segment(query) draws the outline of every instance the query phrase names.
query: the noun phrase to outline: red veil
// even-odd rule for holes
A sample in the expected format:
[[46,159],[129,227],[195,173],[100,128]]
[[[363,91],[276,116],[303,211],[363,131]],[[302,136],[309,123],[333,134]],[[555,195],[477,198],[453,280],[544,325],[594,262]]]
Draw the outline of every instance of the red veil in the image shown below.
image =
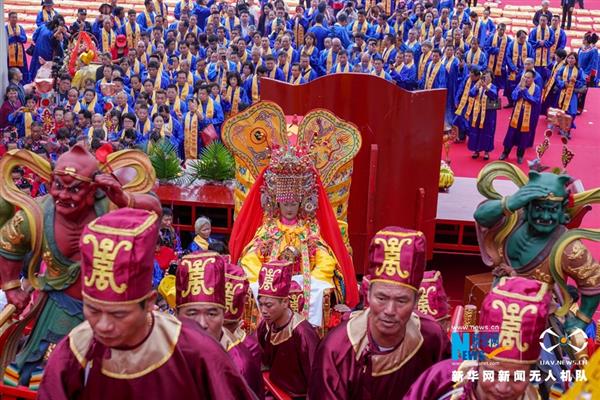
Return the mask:
[[[356,306],[359,301],[358,287],[352,261],[343,241],[334,213],[320,178],[317,173],[318,205],[316,220],[319,225],[320,233],[323,239],[332,250],[337,260],[344,279],[345,293],[345,303],[350,307]],[[247,196],[240,211],[235,220],[229,244],[232,262],[237,263],[240,256],[245,247],[253,238],[263,221],[263,210],[261,204],[261,188],[264,182],[264,175],[265,169],[263,169]]]

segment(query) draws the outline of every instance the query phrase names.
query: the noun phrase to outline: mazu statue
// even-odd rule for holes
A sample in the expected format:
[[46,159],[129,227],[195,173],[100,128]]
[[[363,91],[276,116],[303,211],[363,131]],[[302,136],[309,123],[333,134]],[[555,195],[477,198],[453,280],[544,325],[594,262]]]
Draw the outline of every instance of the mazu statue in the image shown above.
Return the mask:
[[301,312],[314,326],[323,326],[323,300],[325,291],[333,289],[336,302],[354,306],[358,301],[358,290],[348,242],[346,219],[353,161],[361,146],[361,137],[357,128],[324,110],[314,110],[306,114],[299,125],[294,121],[288,126],[283,111],[274,103],[260,102],[227,121],[223,127],[223,140],[236,159],[236,175],[237,185],[234,193],[237,214],[230,242],[232,261],[238,263],[245,271],[252,287],[256,285],[258,273],[263,263],[284,259],[291,262],[294,278],[302,287],[305,304]]

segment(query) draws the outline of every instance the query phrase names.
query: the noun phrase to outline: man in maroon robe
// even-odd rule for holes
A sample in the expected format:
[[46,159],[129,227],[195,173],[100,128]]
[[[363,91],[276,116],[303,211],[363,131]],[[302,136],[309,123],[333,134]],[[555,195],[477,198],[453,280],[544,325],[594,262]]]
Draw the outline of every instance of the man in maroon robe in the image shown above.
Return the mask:
[[97,399],[126,400],[140,398],[162,400],[169,398],[184,399],[253,399],[254,396],[221,346],[193,323],[181,322],[167,314],[152,312],[157,293],[152,290],[153,255],[158,236],[158,215],[153,212],[125,208],[104,215],[88,224],[80,239],[82,282],[85,322],[77,327],[57,345],[50,357],[39,391],[39,400],[82,399],[90,400]]
[[[444,360],[434,365],[422,374],[413,384],[404,399],[409,400],[436,400],[440,399],[467,400],[532,400],[540,398],[537,389],[530,382],[530,370],[539,358],[541,347],[538,342],[547,325],[547,320],[552,302],[548,284],[535,280],[519,277],[505,278],[485,297],[482,307],[478,326],[500,327],[499,340],[501,347],[491,352],[485,351],[488,355],[486,360],[462,361]],[[502,373],[506,378],[500,378]]]
[[227,260],[228,261],[225,268],[225,293],[226,305],[224,317],[224,327],[230,331],[241,343],[249,349],[253,357],[258,360],[262,360],[262,350],[259,344],[256,336],[256,332],[251,333],[247,333],[242,327],[243,322],[241,321],[248,296],[249,290],[249,282],[247,279],[246,274],[242,267]]
[[[291,283],[291,263],[287,261],[274,261],[263,265],[259,273],[258,301],[262,319],[257,330],[258,339],[263,351],[263,365],[270,370],[270,379],[273,383],[293,397],[305,397],[311,385],[309,379],[315,351],[319,342],[319,338],[313,326],[299,314],[292,311],[289,305],[289,294]],[[315,399],[322,398],[315,395]]]
[[181,318],[188,318],[197,322],[200,327],[218,341],[231,357],[239,371],[256,395],[261,399],[264,394],[264,390],[261,370],[260,359],[254,358],[249,349],[238,340],[235,335],[223,326],[226,303],[225,274],[227,261],[216,252],[196,252],[184,256],[180,262],[176,274],[176,297],[177,315]]
[[449,342],[439,324],[428,317],[420,317],[413,312],[417,304],[418,289],[423,277],[426,257],[425,237],[422,232],[413,231],[397,227],[387,227],[375,235],[369,250],[369,279],[368,308],[354,313],[348,319],[329,333],[318,348],[309,391],[309,398],[324,400],[331,399],[401,399],[412,383],[429,367],[449,355]]

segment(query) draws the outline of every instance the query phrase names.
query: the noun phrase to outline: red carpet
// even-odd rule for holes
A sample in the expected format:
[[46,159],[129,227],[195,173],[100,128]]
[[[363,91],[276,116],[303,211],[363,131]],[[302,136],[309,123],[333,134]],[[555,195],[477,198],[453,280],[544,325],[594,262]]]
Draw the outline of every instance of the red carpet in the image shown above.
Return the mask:
[[[585,112],[576,118],[576,129],[572,130],[572,139],[567,146],[576,154],[574,158],[567,168],[568,173],[574,178],[582,180],[585,190],[600,186],[600,89],[593,89],[588,92]],[[440,270],[444,278],[444,285],[452,305],[460,304],[463,298],[464,276],[489,271],[478,256],[472,256],[441,254],[435,254],[433,259],[430,263],[430,268]],[[473,160],[467,146],[463,144],[453,144],[450,151],[451,166],[456,176],[471,177],[476,177],[485,163],[481,158]],[[502,150],[502,142],[506,133],[511,113],[510,109],[498,110],[497,124],[495,140],[495,149],[491,154],[490,161],[497,160]],[[543,164],[552,167],[561,166],[562,144],[559,137],[555,132],[551,139],[551,145],[543,158]],[[591,212],[586,215],[582,223],[582,227],[600,228],[600,206],[594,206]],[[546,123],[545,117],[541,116],[538,125],[535,141],[535,146],[543,140]],[[536,158],[535,147],[526,151],[525,162],[520,166],[524,172],[528,172],[527,160]],[[592,250],[596,259],[600,259],[600,243],[585,242]],[[513,149],[508,161],[516,164],[516,149]],[[507,99],[502,98],[504,105]]]
[[[574,158],[567,168],[568,173],[574,178],[582,180],[585,190],[600,186],[600,142],[599,138],[600,120],[600,89],[593,89],[588,92],[585,111],[575,121],[577,128],[572,131],[572,139],[567,146],[576,154]],[[476,177],[485,163],[481,158],[473,160],[466,144],[453,144],[450,151],[451,166],[456,176],[469,177]],[[490,161],[497,160],[503,149],[502,142],[506,133],[512,109],[503,109],[498,111],[495,141],[495,149],[491,154]],[[552,167],[562,166],[561,161],[562,144],[559,137],[556,133],[552,135],[550,147],[543,158],[543,164]],[[584,219],[583,226],[588,227],[600,227],[600,209],[595,207]],[[543,140],[546,127],[546,118],[541,116],[537,128],[535,140],[535,146]],[[536,159],[535,147],[527,150],[524,163],[520,166],[523,171],[528,172],[527,160]],[[513,150],[507,161],[516,163],[516,149]],[[507,99],[502,98],[504,106]]]

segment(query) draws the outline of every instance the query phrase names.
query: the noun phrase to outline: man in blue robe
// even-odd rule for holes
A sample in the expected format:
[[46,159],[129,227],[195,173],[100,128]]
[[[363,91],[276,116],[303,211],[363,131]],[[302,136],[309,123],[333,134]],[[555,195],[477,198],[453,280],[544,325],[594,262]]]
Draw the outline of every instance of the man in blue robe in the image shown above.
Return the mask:
[[454,47],[451,45],[446,45],[442,62],[445,68],[447,95],[444,130],[449,130],[451,127],[455,111],[455,105],[454,101],[457,89],[464,78],[459,74],[459,61],[454,54]]
[[517,87],[513,90],[512,99],[515,104],[511,117],[507,133],[503,142],[504,149],[499,160],[505,160],[514,146],[517,146],[517,163],[522,164],[526,148],[532,147],[534,141],[535,129],[539,115],[541,99],[541,88],[534,83],[534,71],[528,70],[523,75]]
[[331,37],[338,38],[341,42],[343,48],[346,48],[352,44],[350,36],[347,29],[348,21],[346,13],[340,12],[337,16],[337,22],[331,27],[330,34]]
[[391,74],[392,78],[402,88],[408,90],[415,90],[417,87],[417,71],[416,66],[414,62],[414,53],[410,50],[406,50],[404,53],[404,62],[401,66],[399,70],[394,69]]
[[56,15],[51,21],[39,27],[34,33],[32,39],[35,43],[35,48],[32,56],[32,60],[30,68],[30,76],[32,80],[34,79],[40,66],[39,57],[46,61],[52,61],[54,56],[62,57],[64,53],[62,46],[62,41],[58,41],[66,32],[67,30],[65,26],[64,18],[60,15]]
[[527,41],[527,34],[524,30],[519,30],[516,35],[516,40],[511,41],[507,47],[507,53],[505,57],[507,65],[507,79],[504,92],[505,97],[508,99],[508,104],[505,108],[513,107],[512,96],[512,92],[518,83],[520,74],[522,73],[524,66],[524,61],[533,55],[532,47]]
[[307,31],[313,33],[316,37],[316,41],[315,46],[321,51],[325,49],[324,42],[325,38],[329,36],[330,32],[327,28],[323,26],[323,21],[324,19],[323,14],[318,14],[315,18],[315,24]]
[[445,67],[441,62],[442,55],[440,49],[433,49],[432,51],[431,60],[427,64],[422,78],[419,84],[420,89],[424,89],[426,90],[444,88],[446,87],[446,71]]
[[36,19],[36,24],[38,28],[45,24],[51,21],[55,16],[60,14],[54,9],[54,4],[53,0],[43,0],[42,3],[42,10],[38,12]]
[[473,108],[474,99],[469,96],[470,91],[480,79],[481,75],[480,69],[476,66],[472,66],[470,69],[469,77],[462,82],[458,88],[455,95],[455,116],[453,122],[453,126],[455,126],[458,131],[457,141],[461,142],[465,140],[468,129],[470,118]]
[[539,25],[531,30],[529,34],[529,42],[534,50],[535,67],[537,72],[541,75],[544,82],[548,79],[549,72],[547,67],[550,63],[550,50],[554,42],[554,32],[548,25],[548,20],[547,16],[542,14],[539,19]]
[[505,33],[506,29],[506,25],[503,23],[499,23],[497,30],[493,35],[489,36],[484,48],[488,56],[488,68],[492,71],[493,83],[497,89],[504,89],[507,75],[506,55],[508,54],[508,50],[512,41]]
[[151,32],[155,25],[155,19],[154,4],[152,0],[144,0],[145,11],[138,14],[137,18],[137,22],[144,32]]
[[6,26],[6,32],[8,40],[8,68],[18,68],[21,72],[23,76],[21,84],[27,84],[30,80],[24,46],[27,41],[26,33],[23,27],[17,24],[17,12],[11,11],[8,16],[8,23]]

